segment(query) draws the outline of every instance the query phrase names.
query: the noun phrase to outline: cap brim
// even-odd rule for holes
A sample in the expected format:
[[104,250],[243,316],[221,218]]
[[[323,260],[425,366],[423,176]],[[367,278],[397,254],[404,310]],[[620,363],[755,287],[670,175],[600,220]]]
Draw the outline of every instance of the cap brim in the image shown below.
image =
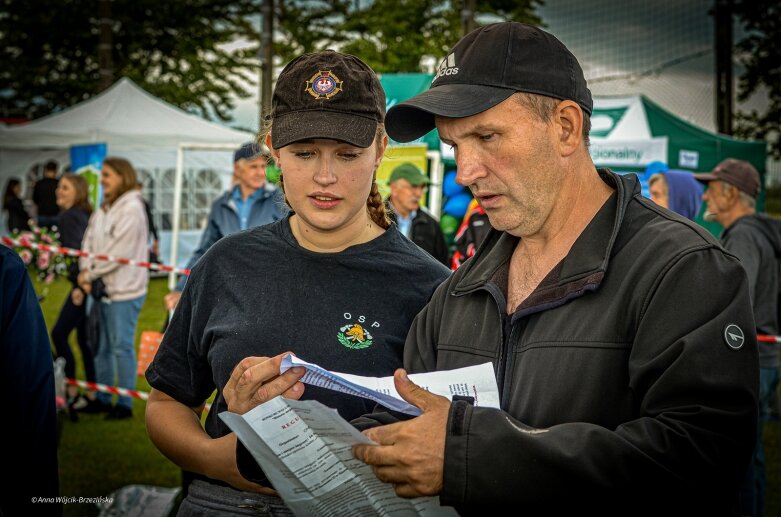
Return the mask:
[[276,150],[298,141],[318,139],[328,139],[340,141],[362,148],[368,148],[375,140],[378,122],[372,119],[351,114],[321,110],[310,110],[290,113],[274,118],[271,131],[272,145]]
[[388,135],[397,142],[408,142],[421,137],[433,129],[435,116],[454,118],[468,117],[480,113],[489,109],[510,97],[517,90],[489,86],[470,84],[445,84],[432,88],[398,104],[389,109],[386,115],[385,126]]
[[706,183],[710,181],[714,181],[719,179],[712,173],[697,173],[693,174],[693,176],[697,181],[701,182]]

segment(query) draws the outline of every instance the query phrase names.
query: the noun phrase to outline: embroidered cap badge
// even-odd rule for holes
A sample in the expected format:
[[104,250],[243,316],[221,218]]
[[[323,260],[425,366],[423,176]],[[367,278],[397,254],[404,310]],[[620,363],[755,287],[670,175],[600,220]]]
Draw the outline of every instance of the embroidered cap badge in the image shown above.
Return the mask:
[[336,75],[329,71],[319,71],[306,82],[306,91],[316,99],[329,99],[338,93],[342,91],[342,86],[343,82]]

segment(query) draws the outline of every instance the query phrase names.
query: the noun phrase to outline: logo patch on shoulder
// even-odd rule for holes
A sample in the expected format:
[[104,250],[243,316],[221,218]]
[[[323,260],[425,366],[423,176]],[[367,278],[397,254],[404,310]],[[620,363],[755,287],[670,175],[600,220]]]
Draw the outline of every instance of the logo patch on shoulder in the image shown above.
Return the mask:
[[737,350],[741,349],[745,341],[745,336],[742,330],[738,325],[734,324],[728,324],[724,331],[724,338],[727,345],[732,349]]
[[306,91],[316,99],[329,99],[338,93],[342,91],[342,86],[343,82],[336,75],[329,71],[319,71],[306,82]]

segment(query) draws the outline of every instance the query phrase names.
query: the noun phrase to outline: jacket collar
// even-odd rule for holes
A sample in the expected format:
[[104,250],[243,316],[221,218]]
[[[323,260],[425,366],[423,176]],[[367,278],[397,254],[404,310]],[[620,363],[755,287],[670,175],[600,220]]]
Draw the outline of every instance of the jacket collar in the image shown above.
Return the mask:
[[[247,198],[253,205],[258,202],[269,198],[273,196],[277,189],[277,187],[267,180],[263,187],[259,189],[261,195],[255,195],[259,193],[257,191]],[[233,187],[222,194],[219,199],[221,204],[237,212],[236,204],[233,198],[233,193],[236,187]]]
[[[632,198],[640,194],[640,183],[635,175],[618,175],[606,169],[598,169],[599,177],[616,191],[599,211],[575,242],[570,252],[524,303],[521,307],[529,307],[529,312],[535,312],[534,307],[550,308],[564,303],[568,300],[598,288],[607,270],[612,250],[622,224],[627,207]],[[507,275],[501,271],[507,268],[510,258],[519,238],[493,229],[477,251],[474,257],[463,266],[465,270],[453,289],[453,294],[460,295],[483,287],[495,278]]]

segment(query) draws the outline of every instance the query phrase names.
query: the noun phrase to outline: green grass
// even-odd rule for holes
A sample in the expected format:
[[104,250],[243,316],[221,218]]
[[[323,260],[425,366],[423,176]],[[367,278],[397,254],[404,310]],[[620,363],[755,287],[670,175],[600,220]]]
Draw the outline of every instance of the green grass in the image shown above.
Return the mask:
[[[140,484],[174,488],[180,484],[180,469],[162,456],[148,438],[144,426],[144,402],[137,399],[134,403],[134,418],[130,420],[105,422],[102,415],[81,415],[78,423],[64,422],[59,449],[60,491],[63,496],[90,497],[106,495],[117,489],[130,484]],[[764,429],[767,461],[767,479],[768,480],[765,515],[781,515],[781,422],[769,422]],[[141,330],[160,330],[165,318],[162,300],[167,290],[166,279],[159,278],[150,280],[149,292],[139,318],[135,341],[137,347]],[[51,330],[69,288],[67,282],[59,280],[51,285],[42,306],[47,325]],[[64,509],[65,517],[99,515],[97,507],[90,505],[67,504]],[[84,375],[74,333],[71,337],[72,348],[76,357],[78,378],[83,379]],[[144,378],[139,376],[137,390],[148,391],[149,387]]]
[[[60,493],[64,496],[87,497],[104,496],[121,487],[133,484],[173,487],[179,486],[181,476],[179,468],[162,456],[148,438],[144,424],[145,401],[134,400],[134,419],[119,421],[103,421],[104,415],[80,415],[79,422],[73,423],[65,419],[62,429],[59,447]],[[151,279],[147,297],[140,314],[135,340],[136,347],[142,330],[160,330],[165,318],[165,312],[162,301],[167,289],[166,278]],[[52,328],[70,287],[66,281],[58,280],[49,286],[48,293],[41,304],[48,329]],[[64,516],[81,516],[98,515],[98,508],[93,505],[67,504],[64,508]],[[74,332],[71,337],[71,347],[76,357],[77,377],[84,380],[84,372]],[[143,377],[138,377],[136,389],[149,392],[149,385]],[[41,286],[36,283],[36,291],[41,292]]]

